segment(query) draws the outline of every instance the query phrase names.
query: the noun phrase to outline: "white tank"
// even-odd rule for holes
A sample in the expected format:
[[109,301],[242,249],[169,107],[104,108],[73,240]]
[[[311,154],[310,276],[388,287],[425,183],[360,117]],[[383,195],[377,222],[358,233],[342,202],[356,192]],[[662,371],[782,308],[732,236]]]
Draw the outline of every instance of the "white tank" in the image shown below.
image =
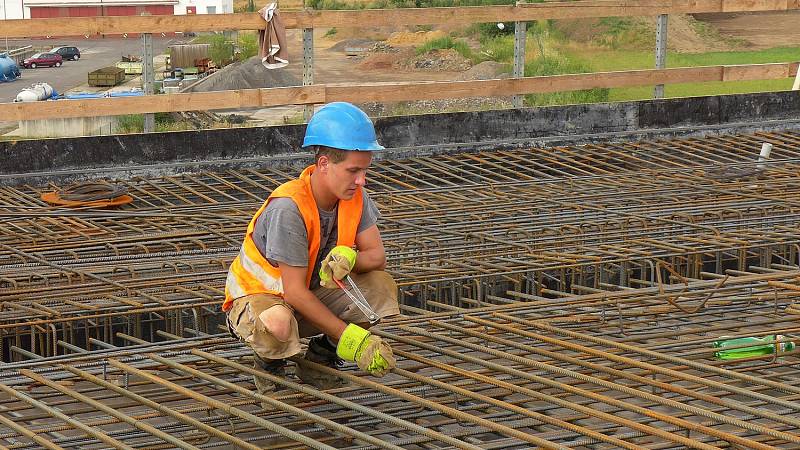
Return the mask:
[[48,83],[36,83],[30,87],[22,90],[16,97],[15,102],[34,102],[49,99],[53,94],[53,89]]

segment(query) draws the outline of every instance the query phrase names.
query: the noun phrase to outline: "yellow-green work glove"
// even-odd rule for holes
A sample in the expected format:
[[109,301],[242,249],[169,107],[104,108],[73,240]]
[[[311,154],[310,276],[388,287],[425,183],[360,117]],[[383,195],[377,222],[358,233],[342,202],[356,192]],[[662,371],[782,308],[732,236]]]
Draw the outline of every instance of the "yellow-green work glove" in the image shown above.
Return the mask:
[[344,331],[337,345],[337,355],[342,359],[356,363],[360,369],[378,377],[383,376],[396,367],[396,362],[391,347],[379,337],[373,335],[367,330],[355,324],[349,324]]
[[338,288],[332,278],[340,280],[349,274],[355,265],[356,259],[356,251],[349,247],[340,245],[333,248],[326,257],[322,260],[319,272],[320,282],[321,286],[332,289]]

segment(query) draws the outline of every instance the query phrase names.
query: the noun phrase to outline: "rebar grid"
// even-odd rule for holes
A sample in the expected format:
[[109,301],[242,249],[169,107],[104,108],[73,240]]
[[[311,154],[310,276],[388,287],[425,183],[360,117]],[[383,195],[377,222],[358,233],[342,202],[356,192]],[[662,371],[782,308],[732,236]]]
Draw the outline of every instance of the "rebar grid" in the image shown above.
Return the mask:
[[[128,345],[85,354],[75,350],[74,360],[47,358],[10,365],[2,368],[0,438],[6,448],[127,448],[228,448],[404,448],[433,447],[482,448],[570,448],[590,446],[605,448],[796,448],[799,442],[797,351],[731,361],[715,360],[711,343],[722,335],[798,335],[796,296],[800,288],[800,269],[779,271],[754,268],[752,272],[720,278],[716,275],[648,288],[612,290],[554,300],[534,300],[388,321],[374,331],[392,344],[400,367],[382,381],[361,375],[350,366],[343,371],[351,386],[323,393],[289,379],[271,378],[282,387],[272,398],[256,395],[252,382],[253,369],[248,350],[224,335],[185,339],[159,331],[159,344],[123,334],[116,336]],[[505,298],[510,301],[521,294],[512,292]]]
[[[389,270],[399,283],[406,312],[436,311],[508,302],[498,294],[508,289],[538,298],[595,292],[610,284],[626,287],[654,286],[670,275],[697,278],[704,271],[717,273],[757,265],[767,268],[798,265],[797,188],[797,134],[786,132],[725,137],[465,154],[376,162],[372,183],[373,197],[383,210],[382,232],[389,257]],[[0,224],[0,290],[4,315],[0,321],[7,361],[30,357],[30,353],[48,356],[62,353],[66,344],[110,340],[119,331],[151,337],[161,320],[168,331],[183,336],[186,323],[197,323],[197,332],[216,333],[215,307],[221,300],[226,270],[236,253],[248,220],[271,188],[295,176],[295,169],[267,169],[181,175],[152,180],[137,177],[123,182],[137,199],[130,209],[118,211],[71,211],[43,208],[36,195],[46,188],[0,187],[0,197],[9,204],[0,210],[9,219]],[[752,163],[761,141],[774,143],[773,160],[760,170]]]

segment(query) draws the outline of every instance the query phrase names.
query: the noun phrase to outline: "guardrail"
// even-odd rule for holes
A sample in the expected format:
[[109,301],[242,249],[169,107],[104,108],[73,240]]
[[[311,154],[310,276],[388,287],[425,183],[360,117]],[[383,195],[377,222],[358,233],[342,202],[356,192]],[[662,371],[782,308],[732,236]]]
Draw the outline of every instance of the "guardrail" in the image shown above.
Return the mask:
[[[800,10],[800,0],[692,0],[636,1],[581,0],[577,1],[520,4],[513,6],[493,6],[445,8],[417,8],[374,10],[315,10],[287,11],[280,13],[287,29],[306,29],[320,27],[342,27],[365,26],[374,27],[400,25],[454,25],[487,22],[606,17],[654,16],[664,14],[763,11]],[[264,28],[264,20],[256,13],[213,15],[88,17],[4,20],[0,29],[0,37],[17,38],[48,35],[59,36],[133,33],[148,33],[200,31],[249,30]]]
[[137,97],[0,104],[0,116],[9,120],[19,120],[149,113],[159,112],[267,107],[294,104],[315,104],[335,101],[364,102],[384,102],[492,96],[511,96],[516,94],[539,93],[602,88],[650,85],[661,83],[681,83],[789,78],[796,72],[800,63],[784,63],[642,70],[521,78],[516,79],[443,82],[419,82],[377,83],[349,85],[318,85],[278,88],[206,92]]
[[[306,105],[342,100],[351,102],[394,101],[491,96],[517,96],[521,94],[602,88],[698,82],[789,78],[798,70],[798,63],[766,64],[643,70],[475,81],[402,83],[374,83],[343,86],[339,85],[309,84],[314,76],[307,76],[307,86],[297,87],[192,93],[132,98],[115,98],[22,104],[0,103],[0,116],[5,120],[22,120],[198,110],[265,107],[293,104]],[[316,27],[335,27],[443,24],[449,25],[507,21],[523,22],[536,20],[617,16],[650,16],[666,14],[759,11],[780,11],[800,9],[800,0],[674,0],[634,2],[630,1],[579,0],[502,6],[341,11],[282,11],[285,27],[309,31]],[[216,15],[94,17],[88,18],[55,18],[0,21],[0,37],[13,37],[145,33],[260,29],[266,24],[257,13]],[[306,63],[309,74],[311,65],[309,58]]]

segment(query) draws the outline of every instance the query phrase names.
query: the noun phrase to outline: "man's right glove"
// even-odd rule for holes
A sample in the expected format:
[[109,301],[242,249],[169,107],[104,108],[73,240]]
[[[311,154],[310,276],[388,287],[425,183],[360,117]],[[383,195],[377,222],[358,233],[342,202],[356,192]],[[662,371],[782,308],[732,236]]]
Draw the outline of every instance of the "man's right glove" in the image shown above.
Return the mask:
[[379,377],[383,376],[396,367],[396,362],[391,347],[377,336],[372,335],[369,331],[355,324],[352,323],[347,326],[339,340],[337,347],[337,355],[343,359],[348,361],[355,362],[359,368],[375,376]]
[[340,245],[333,248],[322,261],[319,272],[320,281],[320,285],[327,288],[334,289],[338,287],[332,278],[340,280],[349,274],[355,265],[356,259],[356,251],[349,247]]

